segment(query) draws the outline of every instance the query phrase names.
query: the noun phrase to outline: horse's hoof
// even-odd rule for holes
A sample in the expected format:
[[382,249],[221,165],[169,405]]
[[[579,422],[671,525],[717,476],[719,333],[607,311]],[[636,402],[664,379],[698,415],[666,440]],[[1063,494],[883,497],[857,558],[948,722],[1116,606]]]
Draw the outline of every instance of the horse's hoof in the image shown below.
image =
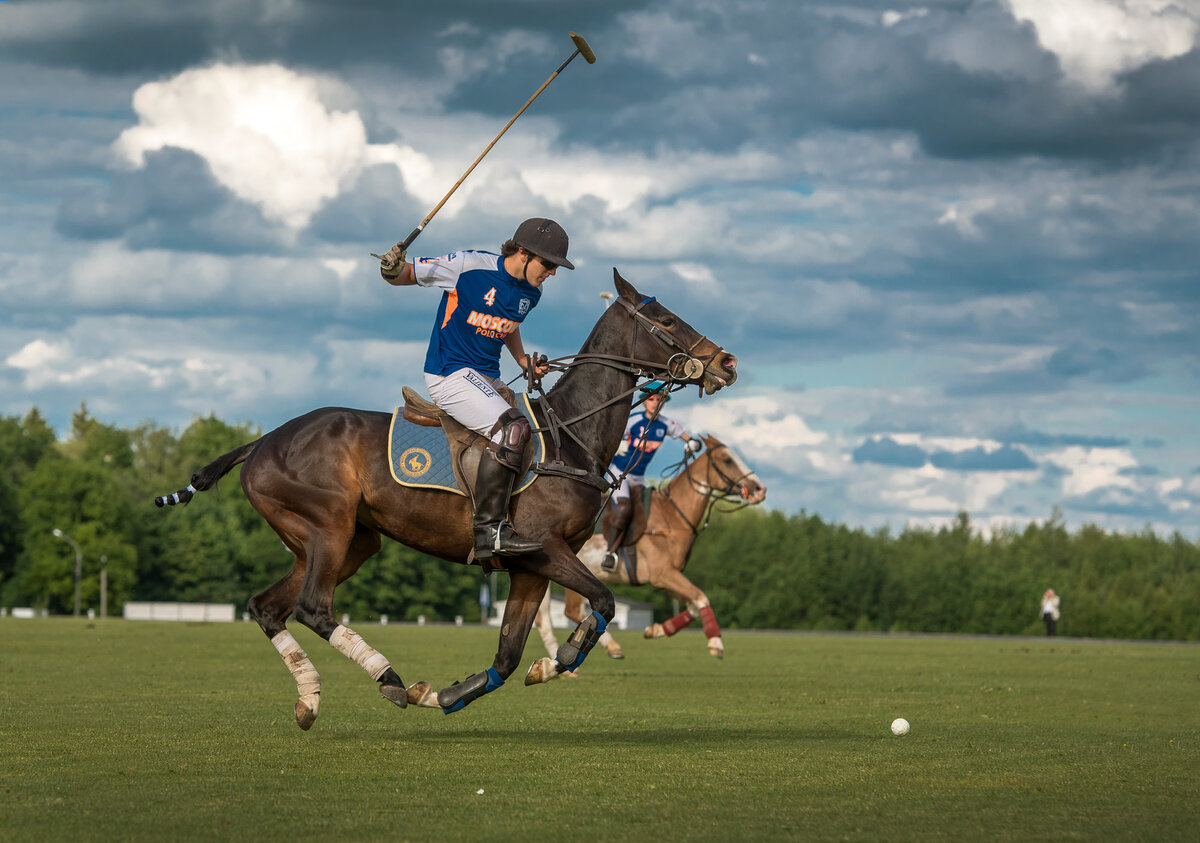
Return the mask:
[[380,690],[381,695],[384,699],[388,700],[401,708],[407,707],[408,703],[408,692],[403,686],[387,685],[381,685]]
[[650,626],[646,627],[644,631],[644,638],[649,639],[665,637],[666,635],[661,624],[656,622]]
[[724,648],[722,639],[719,637],[715,637],[708,639],[707,647],[709,654],[718,659],[723,659],[724,653]]
[[309,730],[317,718],[319,709],[319,699],[314,695],[307,695],[298,699],[295,706],[295,718],[300,729],[305,731]]
[[437,696],[429,683],[425,681],[421,681],[409,686],[407,690],[407,703],[421,707],[441,708],[437,701]]
[[523,683],[527,686],[545,683],[556,678],[560,675],[555,662],[548,658],[543,657],[535,661],[529,669]]
[[606,653],[609,658],[616,660],[620,660],[625,658],[625,654],[620,646],[614,642],[611,646],[606,646]]

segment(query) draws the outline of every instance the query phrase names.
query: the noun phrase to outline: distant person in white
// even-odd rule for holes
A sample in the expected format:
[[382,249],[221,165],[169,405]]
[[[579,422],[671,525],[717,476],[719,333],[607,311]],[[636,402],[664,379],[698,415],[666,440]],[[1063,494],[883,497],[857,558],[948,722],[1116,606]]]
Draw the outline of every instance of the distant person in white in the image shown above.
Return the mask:
[[1056,626],[1060,616],[1060,609],[1059,611],[1060,598],[1051,587],[1045,591],[1042,597],[1042,615],[1046,631],[1046,635],[1051,637],[1056,636]]

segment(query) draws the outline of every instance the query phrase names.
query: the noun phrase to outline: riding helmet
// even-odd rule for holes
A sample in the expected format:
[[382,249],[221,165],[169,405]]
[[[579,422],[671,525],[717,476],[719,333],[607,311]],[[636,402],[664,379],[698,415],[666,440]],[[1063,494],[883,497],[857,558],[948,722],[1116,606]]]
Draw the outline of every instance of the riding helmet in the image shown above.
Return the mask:
[[656,380],[643,385],[640,389],[643,393],[650,394],[656,394],[661,396],[663,405],[670,400],[670,394],[662,381]]
[[554,264],[569,269],[575,269],[574,264],[569,261],[567,257],[569,238],[563,227],[553,220],[543,218],[532,218],[526,220],[519,225],[512,239],[514,244],[525,249],[529,252]]

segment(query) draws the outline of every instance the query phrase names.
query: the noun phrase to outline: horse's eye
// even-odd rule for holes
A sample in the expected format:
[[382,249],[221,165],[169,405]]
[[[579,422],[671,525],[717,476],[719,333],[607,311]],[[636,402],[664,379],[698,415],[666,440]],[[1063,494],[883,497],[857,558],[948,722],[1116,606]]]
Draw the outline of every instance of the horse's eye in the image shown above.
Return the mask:
[[673,326],[676,320],[672,317],[668,316],[661,320],[661,325],[668,328]]

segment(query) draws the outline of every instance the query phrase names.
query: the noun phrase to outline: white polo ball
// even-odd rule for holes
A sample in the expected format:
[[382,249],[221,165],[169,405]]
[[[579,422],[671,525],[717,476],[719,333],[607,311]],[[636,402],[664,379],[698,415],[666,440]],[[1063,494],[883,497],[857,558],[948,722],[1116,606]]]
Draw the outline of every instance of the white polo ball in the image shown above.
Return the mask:
[[906,735],[910,729],[910,724],[905,718],[896,718],[891,725],[891,730],[894,735],[899,736]]

